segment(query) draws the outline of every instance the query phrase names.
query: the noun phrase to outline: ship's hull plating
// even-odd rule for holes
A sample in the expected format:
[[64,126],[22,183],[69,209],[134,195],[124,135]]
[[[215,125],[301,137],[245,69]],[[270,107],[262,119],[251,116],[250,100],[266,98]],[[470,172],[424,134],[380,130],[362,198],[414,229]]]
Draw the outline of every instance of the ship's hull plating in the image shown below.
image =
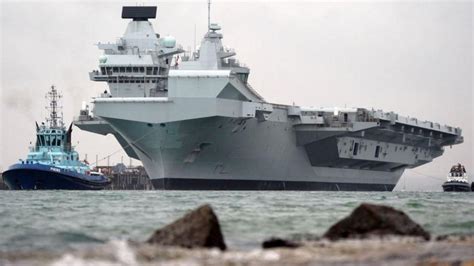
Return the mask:
[[393,171],[375,171],[364,169],[350,169],[342,167],[328,167],[311,165],[305,147],[296,145],[295,135],[290,124],[286,121],[266,121],[261,123],[253,119],[244,120],[219,117],[189,120],[163,124],[150,124],[124,120],[106,119],[109,124],[126,139],[144,165],[155,189],[192,190],[318,190],[341,191],[392,191],[402,174],[404,169]]
[[101,190],[109,184],[109,181],[96,181],[86,180],[81,174],[65,171],[55,167],[37,164],[17,164],[12,166],[9,170],[5,171],[2,176],[9,189],[14,190]]
[[172,190],[279,190],[302,191],[392,191],[395,185],[391,184],[374,184],[352,183],[309,182],[301,181],[280,181],[258,180],[238,180],[216,179],[166,178],[160,179],[152,179],[152,183],[155,189]]

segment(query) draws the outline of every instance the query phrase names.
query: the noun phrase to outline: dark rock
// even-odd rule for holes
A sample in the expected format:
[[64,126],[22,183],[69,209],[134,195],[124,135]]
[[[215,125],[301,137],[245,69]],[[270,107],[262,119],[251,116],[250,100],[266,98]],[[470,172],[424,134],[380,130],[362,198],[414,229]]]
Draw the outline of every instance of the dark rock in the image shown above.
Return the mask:
[[296,248],[302,245],[299,245],[301,244],[292,241],[279,238],[270,238],[272,239],[265,240],[262,244],[262,248],[266,249],[273,248]]
[[146,243],[170,246],[179,246],[189,248],[202,247],[211,248],[216,247],[222,250],[226,250],[226,247],[217,217],[209,205],[204,205],[200,207],[186,214],[186,215],[170,224],[154,232],[150,239]]
[[364,203],[358,207],[347,217],[334,224],[324,235],[324,237],[333,240],[349,238],[364,238],[372,236],[396,235],[422,237],[426,240],[430,240],[430,234],[419,225],[412,220],[403,212],[388,206],[368,204]]

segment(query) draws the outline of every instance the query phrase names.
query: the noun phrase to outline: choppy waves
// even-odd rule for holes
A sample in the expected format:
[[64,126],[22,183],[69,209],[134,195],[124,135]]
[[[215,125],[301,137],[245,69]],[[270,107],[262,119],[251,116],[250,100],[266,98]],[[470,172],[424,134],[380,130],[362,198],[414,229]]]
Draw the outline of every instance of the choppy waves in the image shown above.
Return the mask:
[[[348,214],[362,202],[368,202],[389,205],[403,210],[434,235],[453,234],[474,234],[474,195],[470,193],[412,192],[389,192],[371,193],[349,192],[267,192],[191,191],[114,191],[88,192],[45,191],[0,191],[0,212],[3,216],[0,220],[0,252],[33,251],[48,251],[67,252],[67,250],[106,243],[117,246],[117,250],[122,250],[117,239],[144,240],[156,229],[172,221],[200,204],[209,203],[213,206],[220,220],[227,244],[232,248],[248,250],[259,246],[262,240],[271,236],[286,236],[298,234],[307,234],[320,235],[332,224]],[[61,260],[74,260],[64,255]]]

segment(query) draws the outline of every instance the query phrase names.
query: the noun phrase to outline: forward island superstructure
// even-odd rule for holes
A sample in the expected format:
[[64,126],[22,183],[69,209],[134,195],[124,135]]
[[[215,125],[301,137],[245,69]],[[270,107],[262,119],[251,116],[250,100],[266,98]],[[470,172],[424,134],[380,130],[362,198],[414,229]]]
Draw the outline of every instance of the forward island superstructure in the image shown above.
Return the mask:
[[92,100],[94,110],[83,109],[74,123],[81,129],[100,134],[113,134],[129,156],[142,162],[156,189],[307,190],[341,190],[392,191],[404,170],[425,164],[442,155],[444,146],[462,143],[461,129],[402,116],[395,113],[361,108],[314,108],[268,103],[248,84],[250,70],[235,59],[236,51],[223,47],[219,24],[210,24],[198,50],[191,55],[187,55],[172,36],[161,37],[154,32],[152,25],[148,20],[156,17],[156,7],[123,7],[122,18],[131,19],[124,36],[114,43],[97,44],[105,52],[99,59],[99,69],[90,73],[91,80],[106,82],[109,90]]

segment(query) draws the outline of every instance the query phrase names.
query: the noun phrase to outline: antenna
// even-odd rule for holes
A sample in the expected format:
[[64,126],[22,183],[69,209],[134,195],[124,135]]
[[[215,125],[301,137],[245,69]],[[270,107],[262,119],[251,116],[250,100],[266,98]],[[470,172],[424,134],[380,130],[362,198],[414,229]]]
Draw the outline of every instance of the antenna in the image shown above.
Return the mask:
[[211,0],[208,0],[208,32],[210,29],[210,12],[211,4]]
[[[50,113],[48,118],[46,118],[47,122],[49,122],[49,126],[53,128],[61,127],[65,126],[63,124],[63,119],[62,108],[63,107],[58,105],[60,97],[62,99],[62,95],[58,93],[58,92],[53,84],[51,87],[51,91],[47,93],[46,97],[49,101],[49,106],[46,107],[47,111],[48,109]],[[59,113],[60,109],[62,111]]]
[[193,54],[192,57],[193,55],[193,59],[196,52],[196,24],[194,24],[194,43],[193,50]]

